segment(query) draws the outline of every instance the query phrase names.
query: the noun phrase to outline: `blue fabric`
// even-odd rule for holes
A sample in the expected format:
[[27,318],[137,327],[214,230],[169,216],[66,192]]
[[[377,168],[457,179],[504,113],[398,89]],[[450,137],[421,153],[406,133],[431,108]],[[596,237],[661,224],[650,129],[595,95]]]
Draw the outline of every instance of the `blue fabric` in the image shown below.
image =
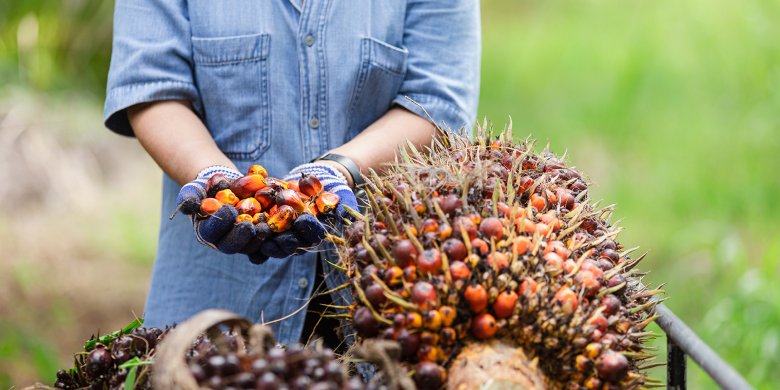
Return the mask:
[[[121,134],[132,135],[125,108],[139,103],[162,100],[189,100],[221,149],[243,173],[250,164],[260,163],[273,175],[280,175],[350,140],[396,103],[424,117],[422,109],[404,97],[408,96],[423,105],[435,120],[454,129],[473,124],[477,110],[480,45],[478,0],[367,0],[350,2],[282,0],[254,1],[116,0],[114,38],[104,117],[107,127]],[[158,326],[179,322],[206,308],[227,308],[256,321],[289,318],[272,324],[280,341],[287,343],[298,339],[306,310],[300,310],[309,296],[314,278],[316,254],[306,253],[285,259],[272,258],[256,266],[243,255],[226,255],[199,244],[187,218],[167,219],[176,206],[180,186],[164,177],[158,250],[145,311],[148,326]],[[338,285],[337,276],[325,278],[330,288]]]

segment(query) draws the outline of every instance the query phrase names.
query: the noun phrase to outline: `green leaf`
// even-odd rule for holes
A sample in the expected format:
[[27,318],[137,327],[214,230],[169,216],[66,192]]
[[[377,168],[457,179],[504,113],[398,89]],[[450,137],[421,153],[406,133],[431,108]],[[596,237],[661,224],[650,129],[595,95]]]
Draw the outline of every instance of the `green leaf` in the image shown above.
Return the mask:
[[123,335],[127,334],[131,332],[135,329],[143,325],[143,318],[137,318],[120,330],[113,332],[109,334],[88,340],[84,345],[84,351],[90,351],[96,347],[97,343],[107,345],[114,341],[117,338]]
[[134,388],[137,372],[137,366],[133,366],[128,373],[124,383],[124,390],[133,390]]
[[134,368],[140,366],[149,365],[153,364],[153,360],[142,360],[138,357],[134,357],[119,366],[120,369],[125,368]]

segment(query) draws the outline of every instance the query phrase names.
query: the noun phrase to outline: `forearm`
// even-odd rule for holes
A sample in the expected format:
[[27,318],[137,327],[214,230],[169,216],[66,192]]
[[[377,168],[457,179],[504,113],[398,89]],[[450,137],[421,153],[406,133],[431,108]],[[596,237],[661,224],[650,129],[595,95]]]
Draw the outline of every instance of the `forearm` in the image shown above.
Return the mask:
[[182,185],[192,180],[201,169],[213,165],[223,165],[228,167],[235,168],[234,164],[220,151],[209,132],[198,116],[192,111],[190,103],[185,101],[162,101],[152,103],[135,105],[127,109],[128,117],[137,138],[141,144],[162,170],[177,182]]
[[[361,171],[365,173],[370,169],[381,171],[384,164],[393,160],[400,147],[404,145],[409,141],[416,146],[429,145],[435,133],[435,126],[427,120],[401,107],[394,107],[368,127],[356,137],[343,145],[332,150],[331,152],[349,157],[360,167]],[[345,169],[336,163],[327,162],[342,171],[349,180],[349,176]]]

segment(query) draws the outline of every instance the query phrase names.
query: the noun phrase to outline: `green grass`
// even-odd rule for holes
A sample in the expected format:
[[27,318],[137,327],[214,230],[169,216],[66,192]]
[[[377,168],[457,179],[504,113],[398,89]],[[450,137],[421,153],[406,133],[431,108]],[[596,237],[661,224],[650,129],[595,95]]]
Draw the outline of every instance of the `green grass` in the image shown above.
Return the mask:
[[[772,388],[780,376],[780,306],[780,296],[774,283],[780,276],[780,156],[780,7],[780,1],[697,0],[644,2],[620,0],[484,0],[483,5],[483,57],[480,113],[502,127],[511,114],[517,138],[530,134],[559,153],[568,151],[569,160],[591,177],[594,197],[617,205],[616,218],[623,220],[622,242],[629,246],[640,245],[650,253],[643,268],[652,271],[645,281],[654,285],[666,282],[668,305],[758,388]],[[0,2],[0,85],[14,84],[46,92],[75,90],[101,99],[110,43],[111,1],[32,0],[21,2]],[[155,234],[143,231],[144,220],[134,217],[131,203],[115,211],[126,221],[95,236],[96,252],[111,247],[128,261],[143,265],[153,253]],[[33,356],[40,347],[10,343],[6,337],[0,354],[30,360],[31,370],[49,369],[51,363]],[[691,364],[691,388],[712,388],[716,386]],[[38,30],[37,42],[19,45],[19,27]],[[21,267],[15,276],[24,282],[36,276]],[[655,371],[663,379],[663,369]]]

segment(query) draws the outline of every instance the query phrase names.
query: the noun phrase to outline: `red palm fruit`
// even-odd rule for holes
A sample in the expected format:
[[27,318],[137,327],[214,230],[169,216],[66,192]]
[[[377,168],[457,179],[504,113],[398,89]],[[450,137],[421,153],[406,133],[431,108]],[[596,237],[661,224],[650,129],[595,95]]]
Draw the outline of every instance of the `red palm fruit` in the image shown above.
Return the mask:
[[563,242],[557,240],[553,241],[549,241],[543,252],[546,254],[552,252],[556,253],[562,258],[566,258],[570,255],[570,251],[568,250]]
[[571,211],[574,207],[575,201],[575,197],[571,193],[571,191],[561,188],[560,187],[557,191],[558,204],[567,209]]
[[523,161],[522,164],[522,169],[525,170],[536,170],[538,167],[538,162],[536,158],[532,156],[526,156]]
[[379,332],[379,324],[371,312],[367,307],[362,306],[357,308],[352,317],[353,326],[360,336],[366,338],[375,337]]
[[535,294],[537,290],[538,286],[537,282],[529,278],[527,278],[521,283],[520,288],[520,294],[524,296],[527,296],[531,294]]
[[536,233],[543,237],[547,237],[552,231],[551,227],[544,223],[540,222],[536,224]]
[[443,320],[442,314],[437,310],[429,310],[423,314],[423,327],[433,331],[437,331],[441,328]]
[[512,314],[519,297],[514,291],[509,290],[501,293],[497,296],[495,301],[492,306],[495,317],[500,319],[505,318],[509,318]]
[[457,333],[453,328],[449,327],[444,327],[440,332],[440,337],[442,344],[446,346],[450,346],[454,344],[457,339]]
[[585,353],[588,358],[593,359],[594,359],[600,355],[602,350],[602,344],[601,344],[597,342],[593,342],[586,345],[585,349]]
[[215,197],[218,192],[230,188],[230,184],[223,174],[217,173],[209,178],[206,184],[206,191],[208,197]]
[[621,306],[621,302],[619,298],[612,294],[606,294],[602,299],[601,304],[604,309],[603,312],[606,316],[610,316],[614,314],[618,313]]
[[515,228],[516,232],[521,233],[523,232],[531,234],[535,233],[536,229],[536,224],[532,221],[526,218],[522,217],[518,217],[515,221]]
[[558,218],[553,215],[549,213],[545,213],[547,214],[542,214],[538,217],[540,221],[540,222],[544,223],[549,226],[552,230],[553,231],[558,231],[562,226],[562,222]]
[[252,221],[254,224],[267,222],[269,216],[267,213],[263,212],[259,212],[254,215]]
[[497,202],[496,207],[497,205],[497,210],[499,214],[507,218],[511,216],[511,210],[512,210],[510,206],[503,202]]
[[480,233],[486,238],[484,239],[489,241],[491,239],[498,241],[504,236],[503,225],[501,219],[494,217],[488,217],[481,221],[479,228]]
[[408,358],[416,356],[418,350],[421,342],[419,333],[411,333],[407,328],[401,328],[398,333],[396,339],[399,343],[401,347],[401,354],[403,358]]
[[288,189],[289,186],[287,182],[276,178],[272,178],[270,177],[265,179],[266,185],[266,187],[269,187],[278,190]]
[[552,252],[547,254],[543,257],[545,261],[545,268],[549,271],[547,272],[555,273],[559,272],[563,270],[563,260],[556,253]]
[[540,212],[544,211],[547,205],[545,198],[537,194],[532,194],[530,198],[530,205],[535,208],[538,212]]
[[595,276],[597,280],[603,280],[603,271],[595,261],[590,259],[586,259],[583,263],[580,268],[581,270],[591,272]]
[[278,210],[273,214],[269,216],[268,223],[269,227],[273,233],[278,233],[286,231],[291,227],[293,222],[295,218],[295,212],[290,206],[284,205],[282,206],[278,206]]
[[396,340],[397,334],[397,330],[391,327],[383,329],[380,337],[381,339],[390,340]]
[[[439,206],[444,213],[450,216],[454,216],[457,210],[459,210],[462,206],[462,202],[461,198],[454,194],[449,194],[435,200],[439,205]],[[460,231],[457,228],[456,231]]]
[[528,252],[531,247],[531,240],[527,237],[523,236],[519,236],[514,238],[512,242],[512,250],[514,254],[522,255]]
[[487,242],[484,240],[478,238],[474,238],[471,242],[472,247],[475,252],[482,255],[485,255],[489,252],[490,248]]
[[275,196],[275,200],[276,204],[280,206],[285,205],[292,207],[297,213],[303,213],[305,210],[305,206],[297,191],[289,189],[283,189],[276,192]]
[[455,218],[453,225],[454,234],[458,237],[462,237],[462,231],[464,231],[471,241],[476,238],[477,230],[477,225],[470,219],[466,217],[460,216]]
[[397,265],[405,268],[406,267],[413,264],[416,259],[417,259],[418,251],[412,241],[408,239],[404,239],[397,241],[395,245],[392,250],[392,255]]
[[446,371],[439,365],[430,361],[422,361],[415,366],[413,379],[417,388],[422,389],[438,389],[444,386],[446,379]]
[[469,268],[464,262],[460,261],[455,261],[450,264],[450,274],[454,280],[463,280],[468,278],[472,274]]
[[438,238],[441,240],[445,240],[451,237],[453,232],[452,226],[446,223],[443,223],[439,225],[438,232]]
[[377,309],[381,308],[387,300],[386,296],[384,294],[384,290],[382,286],[378,283],[374,282],[364,289],[364,293],[371,306]]
[[610,382],[616,383],[622,380],[626,375],[628,373],[629,365],[628,359],[622,354],[611,350],[606,350],[596,362],[596,366],[599,376],[603,379]]
[[266,186],[264,178],[260,175],[247,175],[249,176],[244,176],[234,181],[231,186],[232,192],[241,199],[251,197],[259,190]]
[[259,190],[254,194],[254,198],[259,202],[263,210],[268,210],[275,205],[275,192],[277,191],[270,187],[266,187]]
[[441,306],[438,310],[441,315],[442,319],[442,324],[447,327],[452,325],[452,324],[455,319],[456,315],[456,311],[453,307],[449,306]]
[[476,213],[470,213],[468,216],[468,217],[472,222],[475,226],[475,227],[479,225],[480,224],[482,220],[482,216],[480,214]]
[[468,303],[470,310],[475,313],[479,313],[483,311],[487,308],[488,302],[488,295],[487,291],[483,285],[477,284],[472,284],[467,286],[463,293],[465,299]]
[[591,297],[595,295],[600,290],[601,284],[592,273],[588,271],[580,270],[577,275],[575,280],[581,287],[586,297]]
[[255,198],[251,197],[241,200],[236,206],[239,213],[243,214],[247,214],[253,216],[261,211],[261,205]]
[[563,286],[555,294],[553,299],[555,304],[559,304],[562,310],[565,314],[570,314],[577,308],[578,304],[578,299],[576,294],[567,286]]
[[595,313],[587,320],[586,325],[594,326],[593,327],[603,333],[607,331],[608,323],[604,316],[600,314]]
[[241,200],[229,189],[225,189],[216,193],[214,197],[222,203],[234,206]]
[[404,273],[400,267],[396,266],[391,266],[384,271],[383,278],[384,281],[388,286],[393,287],[400,285],[403,281],[403,277]]
[[287,183],[287,187],[286,188],[292,189],[296,191],[300,192],[299,185],[299,181],[297,180],[290,180],[285,183]]
[[437,233],[438,231],[439,225],[437,220],[430,218],[428,218],[422,222],[421,231],[424,233],[430,233],[428,232]]
[[253,222],[253,218],[251,215],[247,214],[239,214],[236,218],[236,223],[248,222],[251,223]]
[[276,214],[279,208],[280,207],[274,204],[271,208],[267,210],[267,213],[270,215],[268,216]]
[[269,176],[266,170],[262,165],[256,164],[252,165],[248,168],[247,175],[260,175],[265,178]]
[[425,249],[417,258],[417,269],[424,275],[432,274],[435,275],[441,273],[442,262],[441,253],[436,249]]
[[568,274],[572,273],[576,267],[577,263],[573,260],[571,259],[566,259],[563,263],[563,271]]
[[304,194],[310,197],[313,197],[319,194],[323,189],[323,187],[320,181],[316,176],[312,175],[308,175],[304,174],[298,182],[299,191]]
[[425,310],[436,305],[437,299],[436,291],[434,287],[431,283],[424,281],[418,281],[413,285],[412,290],[411,298],[414,303],[418,305],[421,309]]
[[472,321],[471,328],[472,333],[477,339],[484,340],[488,339],[494,336],[498,329],[495,318],[491,314],[487,313],[481,313],[475,317]]
[[210,215],[214,213],[220,209],[224,204],[215,198],[206,198],[201,201],[200,206],[200,211],[205,214]]
[[460,261],[466,258],[468,251],[464,243],[460,239],[456,238],[450,238],[445,241],[442,245],[441,249],[447,256],[448,260],[453,261]]
[[617,263],[619,260],[619,254],[613,249],[611,249],[607,248],[602,251],[600,255],[603,258],[605,258],[609,260],[614,263]]
[[545,190],[544,193],[548,201],[552,204],[557,204],[558,202],[557,196],[551,189],[555,189],[556,185],[551,185],[549,189]]
[[409,266],[403,268],[403,280],[408,283],[412,283],[416,281],[417,279],[417,267],[413,265],[409,265]]
[[487,261],[490,266],[499,270],[501,270],[509,267],[509,257],[505,253],[499,252],[493,252],[487,256]]
[[408,312],[406,315],[406,326],[411,329],[418,329],[422,327],[422,317],[419,313],[415,312]]
[[323,191],[316,197],[315,202],[318,209],[321,213],[328,213],[336,208],[340,200],[339,196],[333,192]]

